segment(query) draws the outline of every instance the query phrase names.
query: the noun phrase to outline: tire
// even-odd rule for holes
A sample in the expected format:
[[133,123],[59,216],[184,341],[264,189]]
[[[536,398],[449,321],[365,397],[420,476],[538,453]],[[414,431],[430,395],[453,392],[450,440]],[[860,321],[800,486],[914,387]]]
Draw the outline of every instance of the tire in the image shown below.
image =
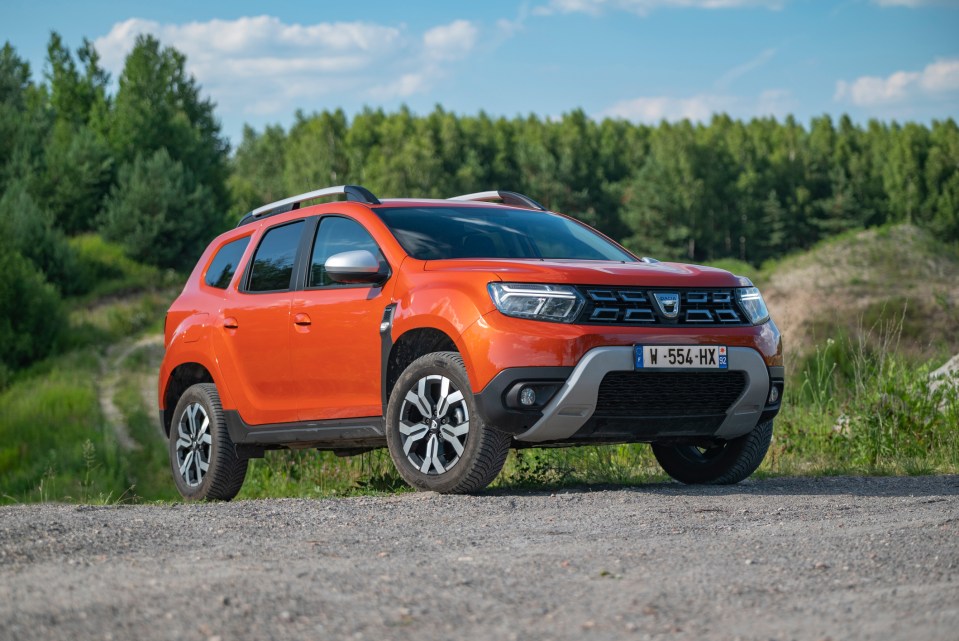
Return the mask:
[[483,489],[493,481],[500,471],[507,457],[512,437],[488,426],[480,414],[471,391],[462,356],[455,352],[436,352],[420,357],[408,366],[392,389],[387,409],[386,424],[387,444],[395,466],[404,480],[418,490],[446,493],[468,493]]
[[653,444],[652,449],[657,460],[665,472],[678,481],[688,484],[735,484],[750,476],[760,465],[769,447],[773,431],[773,420],[760,424],[751,432],[713,448],[700,448],[693,446],[670,446]]
[[171,469],[176,487],[183,498],[190,501],[211,500],[230,500],[236,496],[242,486],[248,466],[248,459],[238,457],[228,432],[219,396],[215,385],[210,383],[192,385],[181,397],[175,409],[169,435],[169,449]]

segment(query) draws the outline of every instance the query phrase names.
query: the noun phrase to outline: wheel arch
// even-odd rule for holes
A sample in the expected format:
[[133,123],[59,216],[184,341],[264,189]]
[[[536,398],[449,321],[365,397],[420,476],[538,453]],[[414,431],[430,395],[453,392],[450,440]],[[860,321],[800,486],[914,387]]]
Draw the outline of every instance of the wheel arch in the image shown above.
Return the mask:
[[177,404],[185,391],[194,384],[207,383],[217,384],[211,372],[203,364],[196,362],[187,362],[176,366],[168,375],[161,399],[161,425],[165,434],[169,435],[173,414]]
[[[460,348],[452,337],[443,331],[434,327],[419,327],[408,330],[399,336],[392,344],[383,367],[383,415],[386,415],[387,405],[391,391],[402,373],[410,364],[418,358],[428,353],[442,351],[450,351],[459,353],[466,363],[468,357]],[[467,363],[467,373],[469,368]]]

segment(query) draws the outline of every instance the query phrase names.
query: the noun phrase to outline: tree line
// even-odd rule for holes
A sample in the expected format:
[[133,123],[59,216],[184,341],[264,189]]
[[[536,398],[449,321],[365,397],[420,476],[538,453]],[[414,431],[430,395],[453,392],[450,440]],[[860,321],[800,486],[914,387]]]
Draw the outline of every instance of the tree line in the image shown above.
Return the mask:
[[437,106],[432,113],[418,117],[405,108],[393,113],[368,108],[350,119],[340,110],[298,115],[288,131],[276,126],[257,131],[247,126],[234,156],[229,181],[236,213],[287,195],[342,182],[362,184],[379,196],[422,196],[442,198],[486,189],[506,189],[525,193],[549,207],[592,224],[636,252],[661,258],[708,261],[731,257],[754,263],[807,247],[822,238],[842,231],[894,222],[910,222],[930,228],[947,240],[959,240],[959,129],[953,119],[924,124],[855,123],[847,116],[813,118],[808,129],[789,116],[782,122],[769,118],[742,121],[716,114],[708,124],[666,123],[652,126],[608,119],[596,122],[579,109],[554,120],[455,115]]
[[21,367],[51,351],[64,320],[63,298],[81,296],[95,289],[98,273],[77,249],[76,238],[95,233],[118,245],[136,261],[186,272],[212,237],[259,205],[323,186],[356,182],[380,196],[444,197],[492,188],[518,191],[595,226],[639,254],[660,258],[707,261],[730,257],[755,263],[809,246],[821,238],[849,229],[906,221],[925,226],[948,241],[959,241],[959,129],[953,119],[924,124],[871,121],[862,126],[846,116],[814,118],[807,128],[792,118],[740,121],[718,114],[708,123],[665,123],[653,126],[608,119],[597,122],[578,109],[556,119],[456,115],[439,107],[420,117],[403,108],[393,113],[368,108],[349,119],[341,109],[296,115],[292,127],[246,128],[234,154],[223,135],[212,102],[187,72],[185,56],[150,36],[139,36],[114,87],[89,40],[73,52],[53,32],[39,78],[8,42],[0,53],[0,372]]
[[212,102],[201,95],[199,84],[185,72],[185,56],[148,36],[139,38],[127,59],[114,93],[94,46],[87,40],[74,52],[67,48],[55,32],[48,41],[46,62],[41,79],[34,79],[30,67],[7,42],[0,51],[0,383],[6,370],[16,369],[48,354],[66,324],[63,297],[84,295],[96,286],[97,268],[85,261],[71,238],[94,233],[115,242],[137,261],[180,270],[189,269],[212,236],[223,229],[224,209],[228,208],[229,145],[220,130]]

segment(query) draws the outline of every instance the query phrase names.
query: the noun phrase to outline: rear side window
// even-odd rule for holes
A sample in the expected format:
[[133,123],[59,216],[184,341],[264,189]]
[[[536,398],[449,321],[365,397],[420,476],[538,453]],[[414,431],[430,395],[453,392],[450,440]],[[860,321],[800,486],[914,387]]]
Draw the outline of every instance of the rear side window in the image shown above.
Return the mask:
[[250,239],[248,236],[223,245],[215,255],[206,272],[205,283],[209,286],[224,289],[228,287]]
[[343,285],[332,280],[325,271],[325,263],[331,256],[343,252],[359,250],[369,251],[379,262],[385,272],[385,259],[371,235],[358,223],[350,219],[336,216],[327,216],[322,219],[317,232],[312,253],[309,283],[308,287],[323,287]]
[[248,291],[273,291],[286,290],[290,288],[297,248],[299,243],[304,223],[303,220],[273,228],[267,231],[257,249],[253,260],[249,283]]

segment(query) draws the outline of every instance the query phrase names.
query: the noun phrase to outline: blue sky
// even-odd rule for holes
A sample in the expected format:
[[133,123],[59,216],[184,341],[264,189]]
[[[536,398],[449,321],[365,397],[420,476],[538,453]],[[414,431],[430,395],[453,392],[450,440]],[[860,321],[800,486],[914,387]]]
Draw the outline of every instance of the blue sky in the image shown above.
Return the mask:
[[342,108],[350,115],[369,105],[392,110],[405,103],[416,113],[428,113],[438,104],[457,113],[556,117],[578,107],[594,118],[618,117],[640,122],[682,119],[707,120],[714,111],[741,118],[794,115],[805,123],[815,115],[848,113],[860,122],[871,118],[922,121],[959,117],[959,0],[851,0],[839,3],[804,0],[571,0],[402,2],[388,1],[254,3],[238,0],[139,2],[7,0],[0,4],[0,38],[11,42],[39,76],[44,67],[45,46],[51,30],[57,30],[72,49],[85,37],[94,41],[114,79],[137,33],[148,32],[187,54],[189,69],[216,103],[224,132],[236,143],[243,125],[291,124],[295,112]]

